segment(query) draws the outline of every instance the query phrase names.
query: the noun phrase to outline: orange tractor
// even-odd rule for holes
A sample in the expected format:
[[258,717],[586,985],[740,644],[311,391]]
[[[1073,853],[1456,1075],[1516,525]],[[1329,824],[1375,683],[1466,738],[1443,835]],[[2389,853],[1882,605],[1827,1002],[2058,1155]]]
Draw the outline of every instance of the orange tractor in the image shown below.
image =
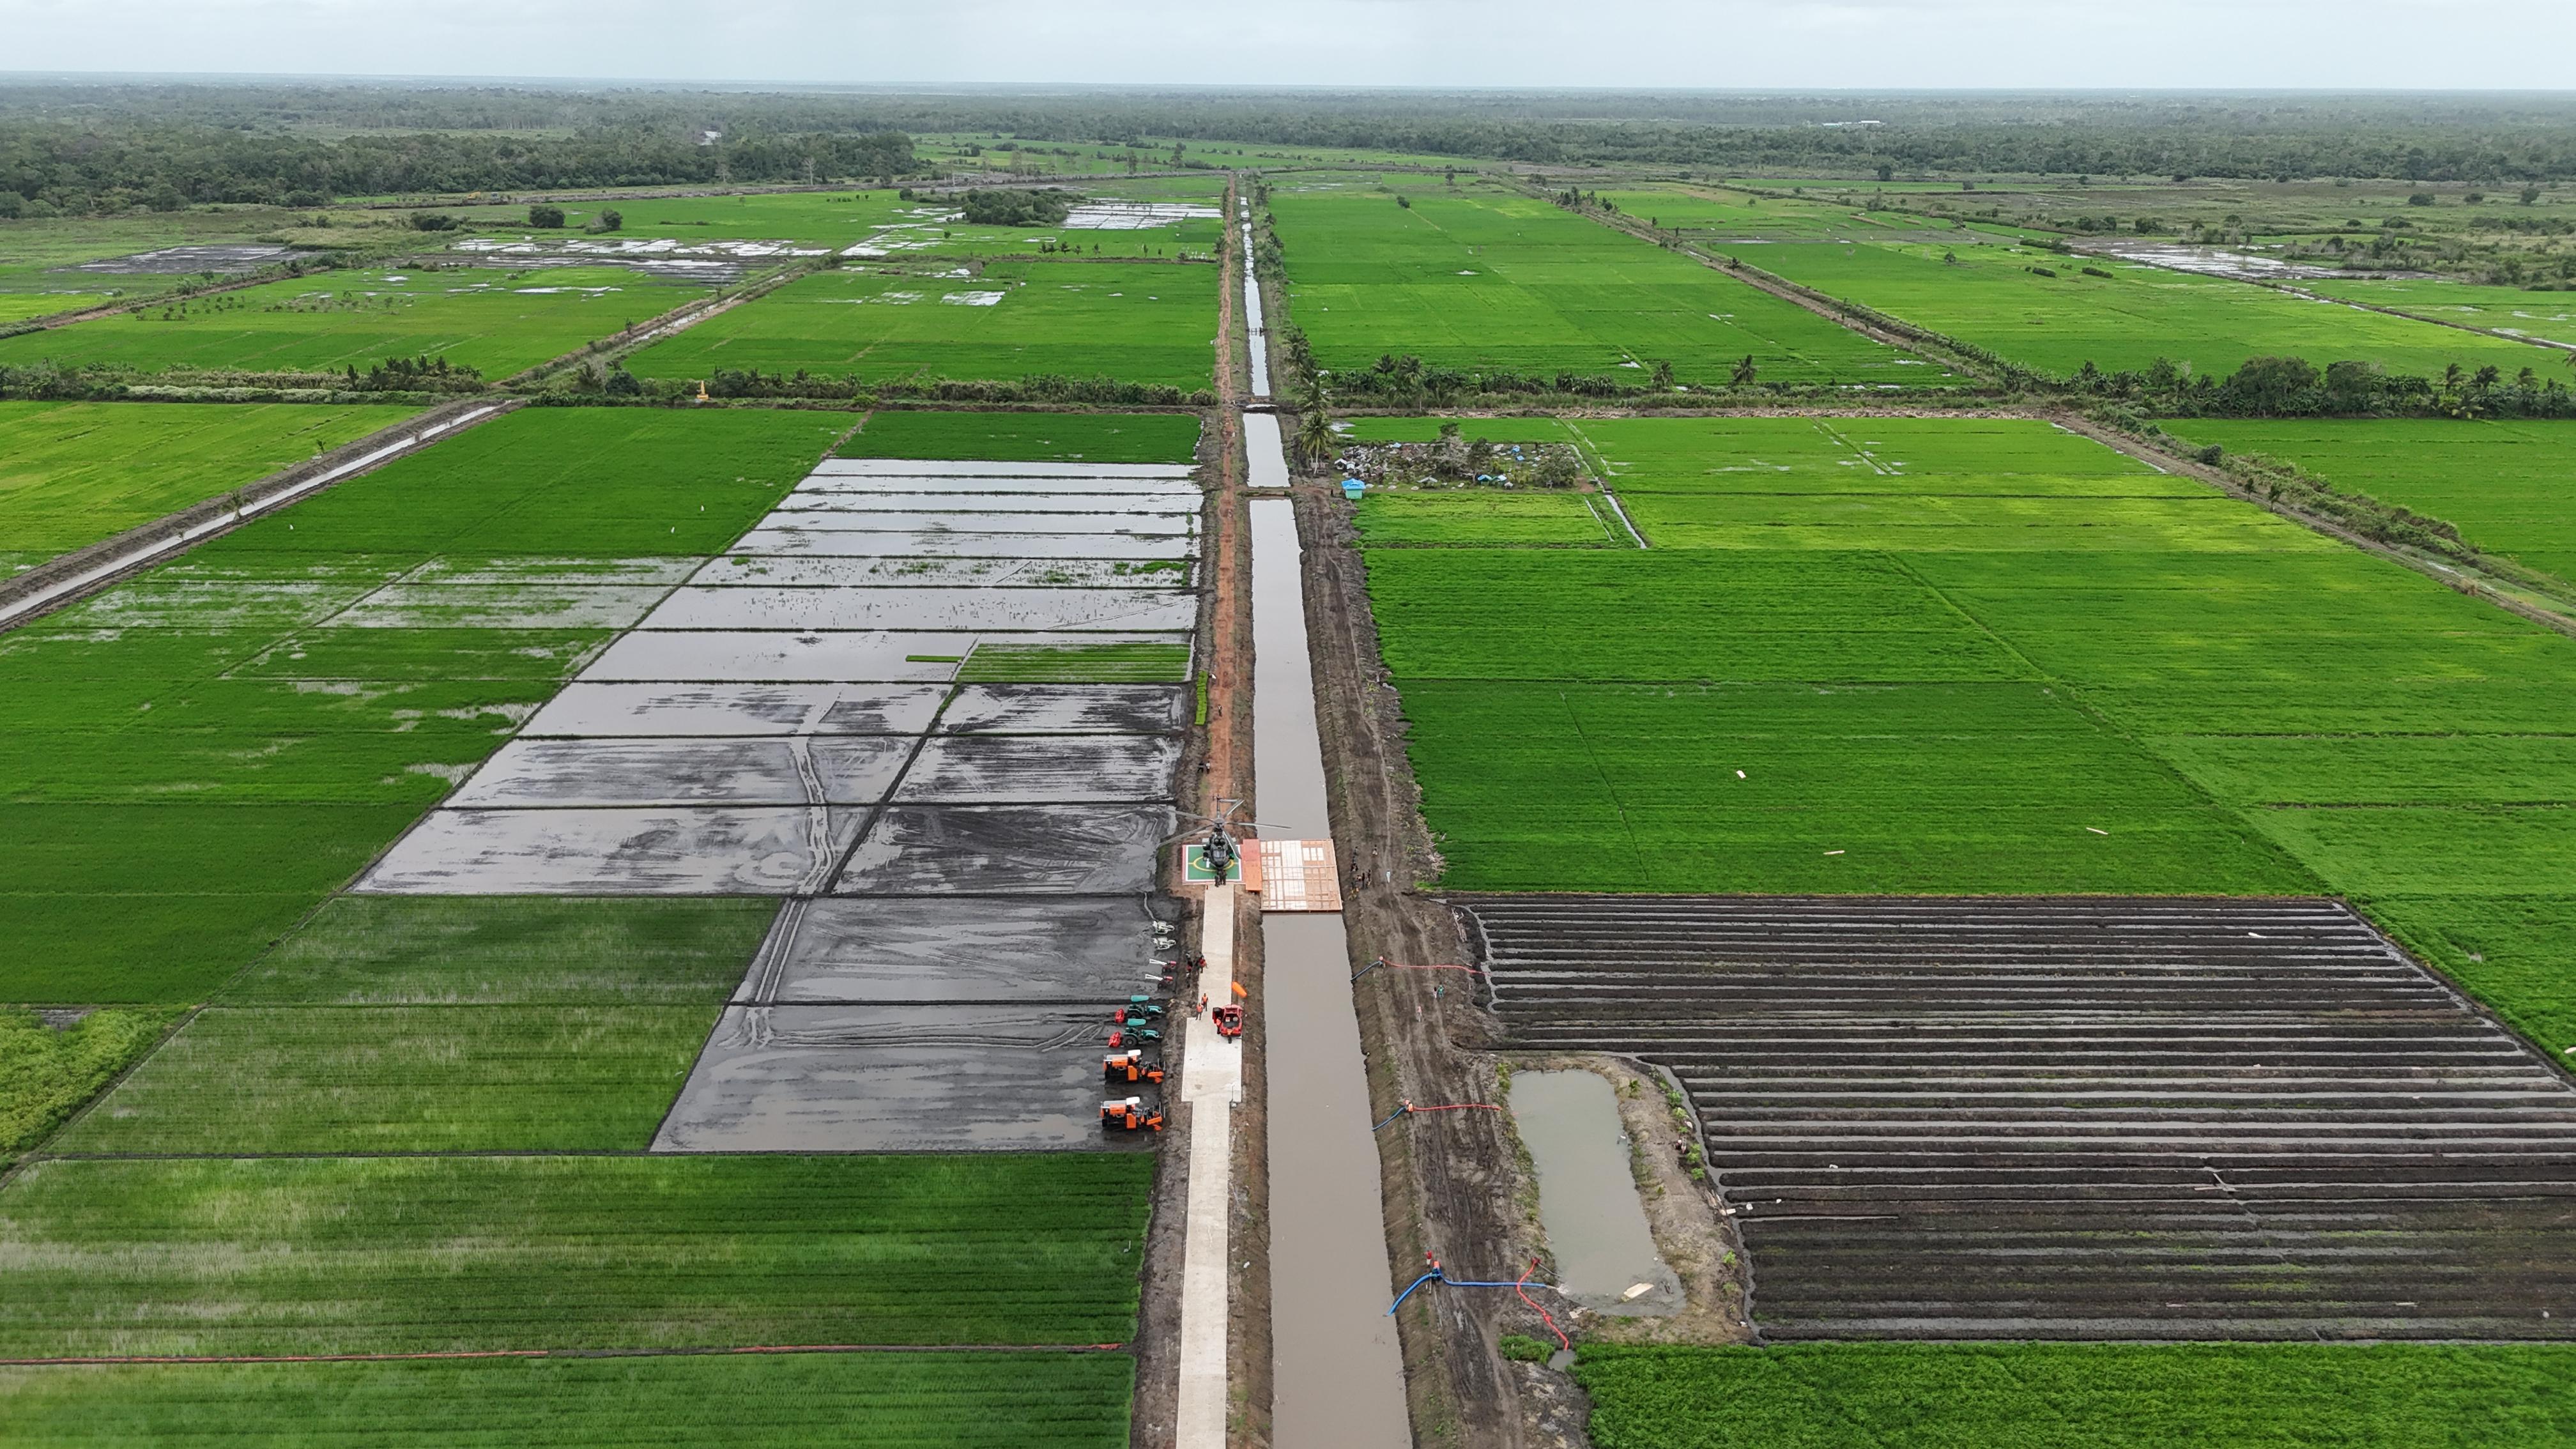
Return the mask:
[[1130,1049],[1104,1056],[1104,1078],[1132,1083],[1144,1082],[1159,1084],[1165,1080],[1166,1070],[1160,1062],[1147,1062],[1141,1049]]
[[1128,1097],[1123,1099],[1105,1099],[1101,1107],[1101,1119],[1104,1130],[1143,1131],[1161,1131],[1165,1125],[1161,1107],[1147,1108],[1140,1097]]
[[1239,1040],[1243,1032],[1243,1007],[1237,1003],[1215,1007],[1212,1017],[1222,1039]]

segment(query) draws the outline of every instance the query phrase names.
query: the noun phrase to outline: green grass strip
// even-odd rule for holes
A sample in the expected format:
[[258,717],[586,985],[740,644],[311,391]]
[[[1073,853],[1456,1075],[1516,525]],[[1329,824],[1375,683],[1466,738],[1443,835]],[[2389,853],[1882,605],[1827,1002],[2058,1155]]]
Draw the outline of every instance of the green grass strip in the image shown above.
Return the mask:
[[1600,1449],[2162,1449],[2179,1445],[2225,1445],[2232,1449],[2458,1449],[2576,1444],[2576,1345],[2297,1344],[1956,1344],[1843,1343],[1754,1348],[1585,1347],[1574,1372],[1594,1403],[1589,1436]]
[[1022,646],[977,647],[957,674],[960,683],[1185,683],[1191,652],[1186,644],[1122,643],[1064,647]]
[[486,1361],[76,1367],[0,1370],[0,1415],[12,1444],[28,1449],[234,1445],[246,1436],[287,1449],[425,1449],[542,1444],[562,1448],[719,1445],[726,1449],[799,1449],[822,1442],[854,1449],[1019,1449],[1032,1445],[1119,1449],[1125,1444],[1135,1365],[1126,1355],[872,1353]]

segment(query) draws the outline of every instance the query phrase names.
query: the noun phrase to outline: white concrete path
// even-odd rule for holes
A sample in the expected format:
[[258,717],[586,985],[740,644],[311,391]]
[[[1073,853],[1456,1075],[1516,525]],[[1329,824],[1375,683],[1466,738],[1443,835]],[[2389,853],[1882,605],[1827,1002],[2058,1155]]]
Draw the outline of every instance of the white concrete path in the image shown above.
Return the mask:
[[[1177,1449],[1225,1449],[1228,1420],[1228,1325],[1230,1284],[1231,1112],[1242,1092],[1241,1046],[1220,1037],[1208,1014],[1195,1013],[1187,1020],[1181,1098],[1189,1105],[1191,1138],[1181,1299],[1179,1374],[1176,1437]],[[1199,985],[1213,1007],[1233,1000],[1232,954],[1238,886],[1217,884],[1207,891],[1203,906],[1201,952],[1208,960]]]

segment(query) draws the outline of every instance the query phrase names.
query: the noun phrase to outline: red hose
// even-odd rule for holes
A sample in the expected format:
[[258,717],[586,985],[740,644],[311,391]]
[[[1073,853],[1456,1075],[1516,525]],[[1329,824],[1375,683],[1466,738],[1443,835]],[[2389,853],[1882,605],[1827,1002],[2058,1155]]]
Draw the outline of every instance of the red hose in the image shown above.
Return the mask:
[[1529,1265],[1515,1282],[1514,1290],[1524,1303],[1538,1313],[1560,1340],[1561,1347],[1567,1351],[1571,1349],[1570,1340],[1550,1314],[1527,1295],[1522,1286],[1527,1282],[1529,1274],[1534,1271],[1539,1260],[1533,1256]]

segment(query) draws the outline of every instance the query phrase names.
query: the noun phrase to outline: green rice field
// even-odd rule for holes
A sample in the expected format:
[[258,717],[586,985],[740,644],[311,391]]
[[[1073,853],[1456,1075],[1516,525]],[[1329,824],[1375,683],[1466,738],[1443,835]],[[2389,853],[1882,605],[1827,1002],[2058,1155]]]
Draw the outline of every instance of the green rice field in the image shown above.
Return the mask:
[[789,413],[534,409],[508,415],[253,523],[139,579],[0,637],[0,904],[24,948],[0,958],[0,1002],[199,1002],[349,879],[641,609],[691,560],[724,547],[783,494],[848,426],[847,418]]
[[1504,547],[1370,547],[1367,561],[1385,657],[1403,692],[1413,759],[1452,888],[1784,892],[2346,893],[2366,905],[2550,1051],[2576,1045],[2576,985],[2565,968],[2576,925],[2564,864],[2576,855],[2576,641],[2037,421],[1734,418],[1585,421],[1579,426],[1653,548],[1645,553]]
[[0,1415],[10,1422],[12,1442],[35,1449],[110,1449],[237,1444],[243,1425],[258,1425],[260,1442],[297,1449],[332,1449],[357,1443],[394,1449],[541,1443],[565,1449],[604,1449],[720,1443],[740,1449],[799,1449],[822,1441],[862,1449],[1017,1449],[1038,1444],[1076,1449],[1118,1449],[1127,1444],[1135,1361],[1123,1354],[873,1352],[509,1360],[82,1366],[0,1369]]
[[1533,199],[1482,185],[1457,190],[1391,177],[1384,187],[1350,179],[1275,187],[1269,202],[1290,275],[1291,318],[1308,336],[1320,367],[1338,371],[1366,369],[1382,354],[1416,354],[1427,366],[1552,378],[1562,371],[1643,383],[1655,362],[1669,361],[1680,386],[1722,387],[1740,358],[1755,357],[1758,382],[1923,384],[1945,380],[1943,372],[1693,260]]
[[1132,1330],[1152,1159],[1142,1154],[1073,1153],[940,1156],[474,1156],[40,1161],[25,1166],[0,1196],[0,1258],[11,1262],[11,1291],[0,1303],[0,1355],[403,1353],[548,1348],[665,1348],[760,1344],[1077,1345],[1123,1342]]
[[[2544,292],[2521,288],[2436,279],[2325,279],[2297,284],[2302,289],[2330,297],[2392,309],[2413,316],[2576,346],[2576,297],[2564,291]],[[2554,358],[2545,354],[2527,363],[2547,376],[2564,365],[2564,354]]]
[[1218,271],[1213,265],[1014,260],[990,264],[972,277],[923,275],[894,270],[846,268],[817,272],[639,351],[626,364],[640,377],[705,378],[720,370],[814,373],[863,381],[1010,380],[1040,374],[1200,389],[1211,385]]
[[1043,461],[1137,464],[1195,462],[1202,421],[1196,414],[1024,413],[923,412],[876,412],[835,451],[837,456],[932,460]]
[[229,988],[225,998],[233,1003],[338,1006],[479,1005],[591,1005],[684,1006],[720,1002],[731,993],[776,913],[775,901],[719,897],[617,898],[374,896],[346,895],[333,898]]
[[534,1012],[518,1006],[212,1007],[202,1012],[47,1150],[58,1153],[202,1153],[645,1150],[715,1022],[718,1004],[691,1007],[552,1005]]
[[[1964,231],[1955,240],[1856,244],[1828,242],[1769,245],[1745,250],[1743,261],[1805,286],[1977,346],[2038,373],[2065,378],[2089,361],[2104,371],[2143,371],[2163,357],[2205,374],[2224,376],[2252,356],[2296,354],[2319,366],[2346,358],[2374,362],[2397,374],[2435,376],[2451,363],[2500,366],[2507,372],[2556,362],[2555,355],[2522,343],[2355,308],[2329,305],[2261,286],[2099,258],[2073,257]],[[2058,273],[2046,278],[2027,270],[2035,265]]]
[[0,291],[0,326],[71,311],[106,305],[117,299],[110,293],[92,288],[63,287],[38,290]]
[[1978,1344],[1817,1343],[1768,1348],[1584,1348],[1573,1373],[1594,1402],[1589,1435],[1601,1449],[1849,1449],[2151,1449],[2204,1444],[2263,1449],[2481,1449],[2576,1442],[2576,1349],[2567,1345],[1998,1343]]
[[303,374],[366,370],[391,359],[440,358],[498,381],[706,295],[704,287],[610,267],[565,267],[514,273],[491,268],[330,272],[141,309],[76,325],[0,339],[0,364],[23,365],[49,361],[67,367]]
[[2286,420],[2193,419],[2172,424],[2195,443],[2217,443],[2232,452],[2268,455],[2291,463],[2339,487],[2452,523],[2468,543],[2565,580],[2576,581],[2576,424],[2564,421]]
[[0,401],[0,578],[202,501],[399,422],[410,410],[390,407],[327,407],[278,404],[248,405],[45,403]]

